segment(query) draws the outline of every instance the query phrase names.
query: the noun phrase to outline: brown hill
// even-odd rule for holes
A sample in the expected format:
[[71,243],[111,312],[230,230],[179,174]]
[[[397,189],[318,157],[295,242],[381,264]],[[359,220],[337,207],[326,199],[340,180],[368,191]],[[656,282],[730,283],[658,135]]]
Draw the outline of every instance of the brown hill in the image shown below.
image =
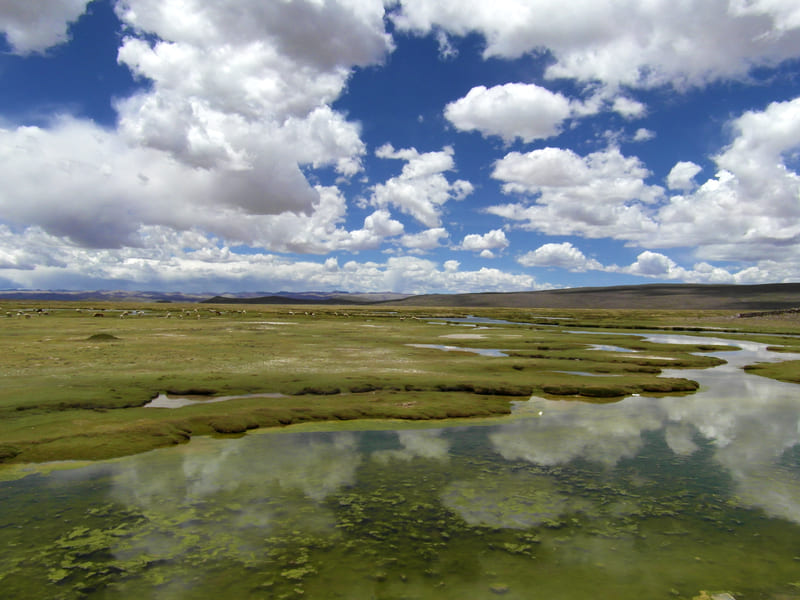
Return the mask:
[[390,303],[411,306],[543,308],[555,308],[578,309],[582,308],[655,309],[692,309],[752,311],[781,310],[800,307],[800,283],[783,283],[779,284],[744,285],[702,284],[652,284],[623,286],[575,288],[551,290],[503,293],[451,294],[418,295]]

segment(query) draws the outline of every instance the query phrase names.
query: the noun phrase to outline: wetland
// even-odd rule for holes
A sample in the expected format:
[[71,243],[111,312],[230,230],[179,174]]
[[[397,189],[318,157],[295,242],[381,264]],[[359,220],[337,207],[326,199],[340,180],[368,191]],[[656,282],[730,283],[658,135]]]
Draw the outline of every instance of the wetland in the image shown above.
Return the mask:
[[0,586],[13,598],[323,598],[621,598],[719,598],[787,600],[800,597],[800,388],[794,381],[800,361],[800,322],[737,319],[725,312],[484,310],[252,307],[243,310],[171,306],[123,307],[52,304],[44,317],[29,306],[9,304],[3,325],[0,422]]

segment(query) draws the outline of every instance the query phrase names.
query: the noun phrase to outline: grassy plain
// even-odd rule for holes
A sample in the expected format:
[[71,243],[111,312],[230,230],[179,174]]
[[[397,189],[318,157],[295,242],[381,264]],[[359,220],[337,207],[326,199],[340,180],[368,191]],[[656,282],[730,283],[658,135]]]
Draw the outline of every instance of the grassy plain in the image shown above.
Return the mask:
[[[706,368],[720,361],[691,353],[710,349],[701,337],[696,344],[680,345],[647,343],[640,336],[642,332],[663,329],[685,333],[716,327],[714,335],[763,340],[780,349],[799,351],[798,339],[779,335],[800,333],[800,322],[778,318],[740,319],[725,311],[551,310],[482,308],[317,307],[94,303],[37,303],[9,301],[0,304],[0,463],[117,457],[186,441],[195,434],[240,434],[250,429],[313,421],[371,418],[402,419],[437,419],[499,415],[510,412],[511,402],[534,394],[585,401],[614,401],[629,394],[656,395],[694,392],[696,383],[687,379],[660,377],[661,368]],[[144,407],[161,392],[202,401],[177,409]],[[516,322],[478,326],[446,322],[469,314]],[[763,374],[789,380],[795,370],[771,366]],[[491,357],[457,349],[501,349],[507,356]],[[282,394],[211,402],[214,397],[241,394]],[[593,345],[621,347],[636,353],[597,349]],[[448,351],[419,345],[445,345]]]

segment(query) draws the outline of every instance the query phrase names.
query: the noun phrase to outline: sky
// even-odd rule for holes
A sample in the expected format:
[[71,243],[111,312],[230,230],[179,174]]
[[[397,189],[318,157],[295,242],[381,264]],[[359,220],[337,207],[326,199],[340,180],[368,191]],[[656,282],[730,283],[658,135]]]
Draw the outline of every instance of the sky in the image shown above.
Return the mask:
[[793,0],[321,0],[0,0],[0,289],[142,290],[202,293],[301,291],[432,293],[493,292],[670,282],[752,284],[800,281],[800,4]]

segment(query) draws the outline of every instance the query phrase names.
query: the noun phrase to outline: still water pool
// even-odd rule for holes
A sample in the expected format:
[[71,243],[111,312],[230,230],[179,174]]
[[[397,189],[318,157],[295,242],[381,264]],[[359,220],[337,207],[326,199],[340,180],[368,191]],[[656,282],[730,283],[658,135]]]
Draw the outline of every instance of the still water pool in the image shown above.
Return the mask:
[[755,360],[777,360],[760,345],[749,344],[740,352],[719,354],[731,362],[715,369],[679,373],[701,382],[701,391],[690,396],[661,398],[632,397],[609,405],[533,398],[518,405],[513,417],[488,424],[418,429],[389,428],[376,424],[360,430],[259,432],[237,439],[198,438],[183,446],[64,470],[39,469],[20,479],[0,483],[0,589],[4,598],[170,599],[239,598],[455,599],[501,598],[546,600],[693,598],[705,591],[730,594],[737,599],[800,599],[800,387],[747,375],[737,366]]

